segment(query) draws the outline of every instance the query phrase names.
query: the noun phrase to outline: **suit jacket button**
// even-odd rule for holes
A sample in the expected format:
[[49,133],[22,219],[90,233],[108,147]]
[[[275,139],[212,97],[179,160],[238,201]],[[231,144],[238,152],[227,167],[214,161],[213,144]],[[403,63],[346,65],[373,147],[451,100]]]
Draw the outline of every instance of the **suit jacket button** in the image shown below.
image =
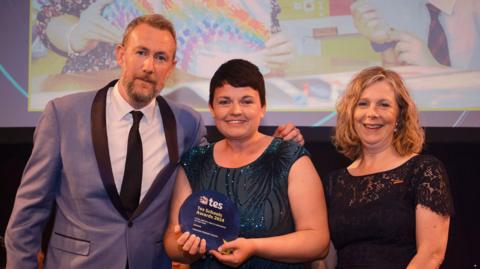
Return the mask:
[[129,221],[127,225],[129,226],[127,227],[132,227],[133,226],[133,222]]

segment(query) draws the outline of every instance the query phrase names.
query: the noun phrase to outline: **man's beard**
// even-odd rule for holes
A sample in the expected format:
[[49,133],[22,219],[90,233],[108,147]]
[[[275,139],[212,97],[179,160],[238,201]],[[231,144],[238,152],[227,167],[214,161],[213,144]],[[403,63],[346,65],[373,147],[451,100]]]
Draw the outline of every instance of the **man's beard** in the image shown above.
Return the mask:
[[[126,83],[126,92],[130,99],[135,102],[138,103],[148,103],[152,100],[159,94],[160,90],[156,88],[156,84],[154,80],[152,80],[147,77],[135,77],[135,78],[131,80]],[[151,85],[152,89],[149,91],[139,90],[135,90],[134,81],[137,80],[135,79],[140,80],[144,83],[148,83]]]

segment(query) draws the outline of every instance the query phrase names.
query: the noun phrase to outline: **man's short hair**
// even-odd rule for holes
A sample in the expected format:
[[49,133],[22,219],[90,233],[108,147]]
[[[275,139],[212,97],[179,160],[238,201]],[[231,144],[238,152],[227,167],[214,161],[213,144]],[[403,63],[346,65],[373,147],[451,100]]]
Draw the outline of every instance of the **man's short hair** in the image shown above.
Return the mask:
[[168,19],[163,16],[159,14],[150,14],[148,15],[140,16],[132,20],[127,26],[124,32],[122,41],[122,45],[126,45],[126,44],[131,33],[137,26],[142,24],[146,24],[154,28],[167,31],[171,34],[174,39],[176,44],[176,33],[173,25]]

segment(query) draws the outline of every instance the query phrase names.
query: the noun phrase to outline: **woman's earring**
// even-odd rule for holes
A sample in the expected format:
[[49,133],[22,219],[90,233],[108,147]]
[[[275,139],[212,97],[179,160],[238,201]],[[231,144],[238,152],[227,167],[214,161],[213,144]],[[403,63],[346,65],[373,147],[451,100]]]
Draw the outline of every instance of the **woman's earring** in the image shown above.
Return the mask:
[[394,130],[393,130],[395,134],[398,130],[398,120],[395,124]]

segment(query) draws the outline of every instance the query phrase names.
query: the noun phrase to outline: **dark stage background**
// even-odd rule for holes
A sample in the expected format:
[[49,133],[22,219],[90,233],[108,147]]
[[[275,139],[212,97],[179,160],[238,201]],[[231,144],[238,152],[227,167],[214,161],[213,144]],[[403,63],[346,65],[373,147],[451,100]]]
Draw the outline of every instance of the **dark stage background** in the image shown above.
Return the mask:
[[[455,214],[451,221],[449,239],[446,257],[442,268],[446,269],[473,268],[480,268],[480,246],[479,211],[480,199],[478,193],[480,189],[480,159],[478,155],[480,151],[480,133],[478,128],[427,128],[427,142],[423,153],[431,154],[443,161],[448,171],[455,208]],[[15,193],[20,182],[21,174],[31,152],[33,128],[0,128],[0,235],[3,237],[13,204]],[[324,177],[329,171],[348,165],[348,160],[336,152],[329,140],[331,129],[326,127],[320,128],[301,128],[307,142],[306,147],[309,151],[320,175]],[[215,127],[209,127],[209,136],[211,140],[219,139]],[[5,263],[5,250],[2,243],[0,254],[0,269]],[[267,133],[273,132],[273,128],[268,127],[262,130]]]

